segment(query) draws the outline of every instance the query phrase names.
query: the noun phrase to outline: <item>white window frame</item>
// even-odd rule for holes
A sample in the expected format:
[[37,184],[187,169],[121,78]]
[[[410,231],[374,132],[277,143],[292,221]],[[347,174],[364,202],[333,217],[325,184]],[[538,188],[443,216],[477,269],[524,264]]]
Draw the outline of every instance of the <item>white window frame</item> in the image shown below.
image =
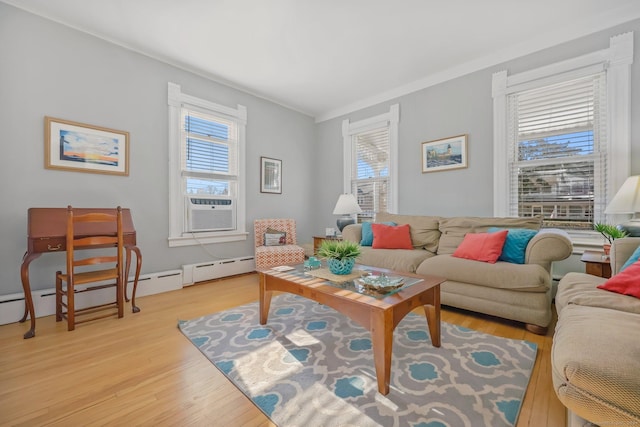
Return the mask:
[[398,205],[398,134],[399,112],[399,104],[394,104],[390,106],[389,112],[361,120],[352,122],[348,119],[343,120],[342,126],[343,142],[343,177],[344,181],[343,188],[343,193],[352,193],[352,183],[354,147],[353,136],[357,134],[379,128],[388,127],[389,135],[389,180],[387,188],[389,192],[387,200],[387,211],[390,213],[397,213]]
[[[607,136],[606,147],[608,164],[606,182],[607,204],[630,173],[631,121],[631,65],[633,61],[633,31],[610,38],[609,48],[517,74],[509,75],[506,70],[494,73],[492,78],[494,141],[493,153],[494,161],[494,216],[508,216],[510,211],[509,206],[510,175],[508,161],[508,114],[507,98],[509,94],[586,76],[605,71],[607,80]],[[601,240],[596,233],[573,231],[570,234],[575,244],[582,244],[586,246],[601,245]],[[607,220],[614,222],[622,219],[612,217]]]
[[[237,105],[237,108],[232,108],[183,93],[179,84],[168,82],[168,101],[169,111],[168,115],[169,131],[169,246],[174,247],[247,240],[248,236],[246,229],[246,169],[245,165],[246,147],[245,137],[246,133],[247,111],[245,106]],[[236,229],[228,231],[215,231],[194,233],[185,231],[186,199],[183,194],[181,167],[181,110],[184,104],[200,108],[214,115],[220,115],[232,118],[237,123],[238,131],[238,194],[235,200],[236,206]]]

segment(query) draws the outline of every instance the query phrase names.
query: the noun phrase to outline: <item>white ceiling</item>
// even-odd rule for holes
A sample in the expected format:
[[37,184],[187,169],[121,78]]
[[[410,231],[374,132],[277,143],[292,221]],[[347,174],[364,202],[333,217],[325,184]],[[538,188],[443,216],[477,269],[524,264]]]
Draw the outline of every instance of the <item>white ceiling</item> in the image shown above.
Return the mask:
[[7,3],[224,83],[305,113],[321,121],[443,81],[625,22],[640,18],[640,1],[635,0],[231,0],[1,0]]

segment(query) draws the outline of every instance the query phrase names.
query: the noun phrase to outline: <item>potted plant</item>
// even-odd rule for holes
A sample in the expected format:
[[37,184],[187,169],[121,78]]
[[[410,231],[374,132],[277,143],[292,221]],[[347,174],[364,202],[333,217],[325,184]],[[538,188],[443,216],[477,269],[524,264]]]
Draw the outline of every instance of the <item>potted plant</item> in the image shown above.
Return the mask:
[[604,236],[608,243],[604,244],[603,247],[605,254],[608,255],[610,250],[611,245],[615,239],[625,237],[629,234],[624,230],[622,230],[613,225],[608,224],[604,223],[594,223],[594,230],[598,232],[603,236]]
[[356,259],[361,253],[361,248],[359,244],[354,242],[343,240],[324,240],[319,249],[318,250],[318,256],[327,259],[327,263],[330,271],[335,274],[343,275],[351,273]]

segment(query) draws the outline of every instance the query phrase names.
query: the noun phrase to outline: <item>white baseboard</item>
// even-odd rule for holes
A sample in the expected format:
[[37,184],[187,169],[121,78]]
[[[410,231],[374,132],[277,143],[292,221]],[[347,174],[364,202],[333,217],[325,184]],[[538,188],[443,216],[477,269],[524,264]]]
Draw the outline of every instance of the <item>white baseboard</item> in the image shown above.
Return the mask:
[[195,264],[183,265],[182,276],[184,286],[189,286],[196,283],[234,275],[247,273],[255,271],[255,260],[253,256],[248,256],[236,258],[219,260],[210,262]]
[[[182,288],[182,270],[172,270],[159,273],[140,275],[136,297],[138,297],[176,290]],[[24,293],[17,293],[0,296],[0,325],[17,322],[22,318],[25,308],[25,302]],[[32,291],[35,312],[37,317],[49,316],[55,314],[55,288]],[[89,306],[104,304],[114,300],[114,288],[107,288],[89,292],[76,294],[76,307],[81,308]],[[130,277],[127,289],[127,295],[131,298],[133,287],[133,277]]]

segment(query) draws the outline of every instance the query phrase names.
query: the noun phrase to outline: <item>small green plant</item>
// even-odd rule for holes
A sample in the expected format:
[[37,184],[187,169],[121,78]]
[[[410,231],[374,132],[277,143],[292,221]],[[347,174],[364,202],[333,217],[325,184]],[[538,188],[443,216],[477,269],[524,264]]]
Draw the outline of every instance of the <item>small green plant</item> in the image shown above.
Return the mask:
[[613,225],[602,223],[594,223],[594,230],[598,232],[605,237],[611,245],[615,239],[619,238],[623,238],[627,236],[628,232],[620,229]]
[[325,258],[331,258],[340,260],[352,258],[355,258],[361,254],[361,249],[359,244],[351,241],[324,240],[319,249],[318,250],[318,256]]

